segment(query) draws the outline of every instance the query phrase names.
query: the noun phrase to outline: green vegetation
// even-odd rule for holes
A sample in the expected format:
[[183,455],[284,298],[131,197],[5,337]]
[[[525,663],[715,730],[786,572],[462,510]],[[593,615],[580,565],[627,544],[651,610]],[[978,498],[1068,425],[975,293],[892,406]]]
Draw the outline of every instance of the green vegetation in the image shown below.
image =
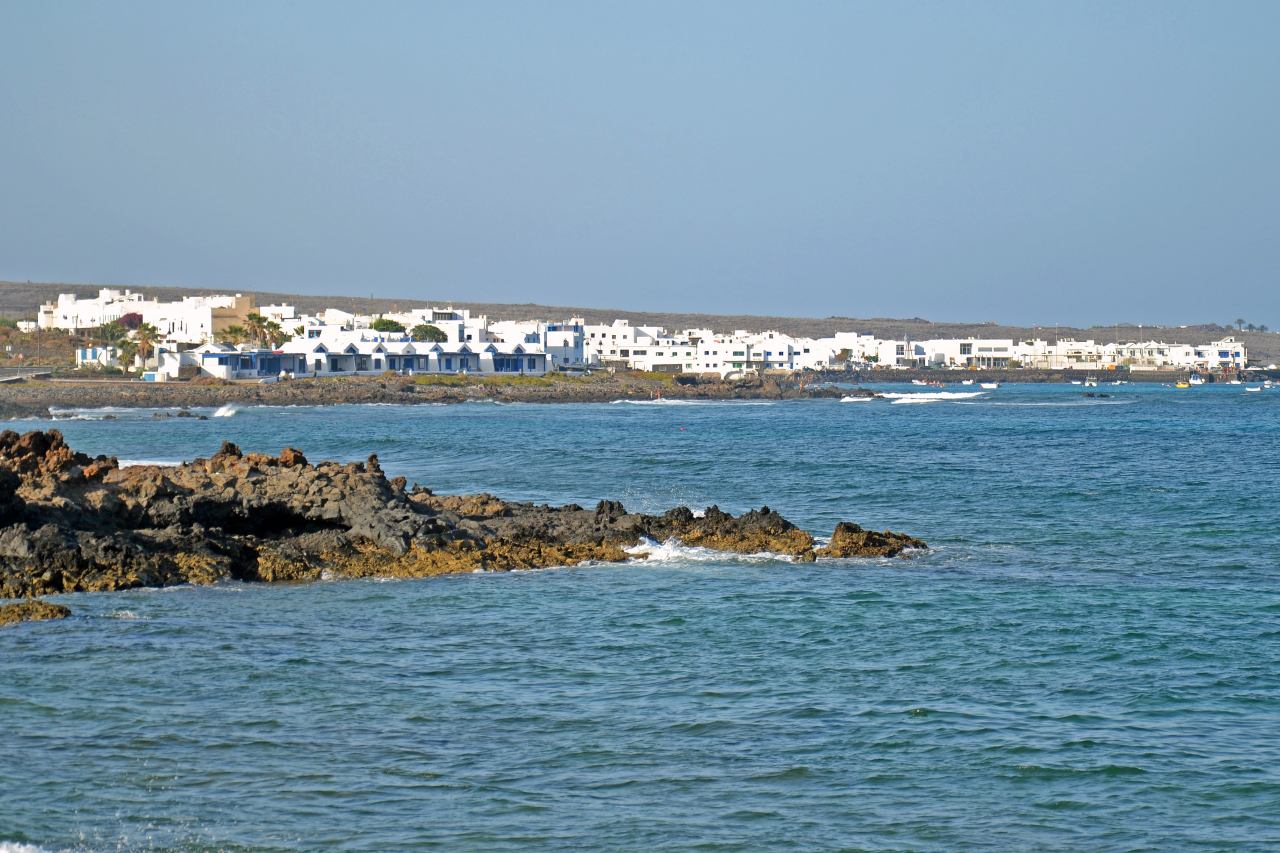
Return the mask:
[[120,322],[109,322],[99,327],[91,337],[94,342],[114,346],[118,346],[128,335],[128,331]]
[[134,342],[137,348],[137,352],[145,363],[150,356],[160,338],[159,330],[151,324],[144,323],[139,326],[134,335]]
[[7,317],[0,317],[0,328],[9,329],[17,329],[17,321]]
[[406,331],[404,325],[396,321],[380,317],[372,322],[370,328],[375,331],[389,333],[402,333]]
[[287,337],[281,326],[275,321],[256,313],[248,313],[245,319],[245,331],[249,339],[258,344],[274,347],[279,346]]
[[442,343],[447,341],[447,334],[434,325],[424,323],[416,326],[412,329],[411,334],[414,340],[421,342]]

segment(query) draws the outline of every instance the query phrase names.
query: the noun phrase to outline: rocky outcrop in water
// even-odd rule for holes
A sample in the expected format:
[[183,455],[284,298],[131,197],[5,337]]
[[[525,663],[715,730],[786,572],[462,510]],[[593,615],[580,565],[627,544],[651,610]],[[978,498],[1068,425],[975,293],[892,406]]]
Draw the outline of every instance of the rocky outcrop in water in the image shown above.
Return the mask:
[[278,456],[243,452],[228,442],[215,455],[179,465],[119,467],[115,459],[74,452],[57,432],[0,432],[0,598],[84,590],[105,590],[231,580],[274,582],[369,576],[419,577],[460,572],[573,565],[589,561],[620,561],[632,557],[625,550],[648,538],[739,553],[776,552],[804,562],[819,556],[892,556],[925,543],[903,534],[865,532],[855,525],[841,524],[827,547],[815,552],[813,537],[766,507],[734,517],[711,506],[699,517],[683,506],[660,515],[630,514],[619,502],[603,501],[593,508],[506,502],[490,495],[442,496],[384,475],[375,456],[362,463],[309,462],[301,452],[288,448]]
[[71,611],[65,606],[38,600],[29,600],[0,605],[0,626],[26,621],[41,621],[61,619],[70,616]]

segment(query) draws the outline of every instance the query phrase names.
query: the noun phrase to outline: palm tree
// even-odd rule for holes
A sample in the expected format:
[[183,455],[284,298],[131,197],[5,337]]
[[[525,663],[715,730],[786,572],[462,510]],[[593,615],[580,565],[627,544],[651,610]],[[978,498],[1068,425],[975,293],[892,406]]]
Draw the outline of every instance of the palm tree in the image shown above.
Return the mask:
[[133,340],[125,339],[118,345],[119,356],[118,356],[121,366],[125,371],[130,370],[138,351],[138,346]]
[[94,331],[91,336],[91,340],[96,343],[101,343],[107,345],[118,345],[128,334],[127,330],[119,323],[114,321],[103,324]]
[[135,341],[138,353],[143,360],[144,366],[160,337],[158,329],[150,324],[142,323],[135,332]]
[[1235,322],[1237,326],[1240,330],[1243,330],[1243,326],[1246,321],[1242,318],[1237,318]]
[[264,316],[254,312],[246,314],[245,322],[245,326],[248,333],[253,340],[260,343],[265,342],[266,338],[266,325],[268,321]]
[[263,333],[267,342],[273,349],[279,346],[287,337],[279,323],[273,320],[267,320],[263,326]]
[[244,342],[248,336],[245,328],[239,325],[230,325],[223,330],[222,336],[225,341],[233,345],[237,345]]

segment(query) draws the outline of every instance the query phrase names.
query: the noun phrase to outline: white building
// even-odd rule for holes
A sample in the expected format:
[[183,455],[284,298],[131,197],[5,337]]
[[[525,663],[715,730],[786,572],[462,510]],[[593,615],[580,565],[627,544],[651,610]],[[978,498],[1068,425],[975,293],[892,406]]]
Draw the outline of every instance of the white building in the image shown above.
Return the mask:
[[120,320],[128,314],[139,314],[142,322],[155,326],[164,342],[176,345],[193,345],[212,340],[229,326],[243,324],[247,315],[254,310],[253,298],[240,295],[187,296],[176,302],[164,302],[147,298],[132,291],[103,288],[96,297],[81,299],[74,294],[60,294],[56,301],[40,306],[37,322],[40,329],[61,329],[72,333],[90,330]]
[[448,341],[439,343],[413,341],[408,334],[374,332],[366,329],[349,330],[319,327],[285,343],[277,352],[301,359],[297,372],[320,376],[340,374],[375,374],[391,371],[409,374],[430,373],[460,373],[541,375],[548,371],[547,355],[539,343],[483,341]]
[[147,300],[143,295],[127,290],[102,288],[96,297],[82,299],[73,294],[59,294],[56,300],[40,305],[37,322],[39,329],[59,329],[73,332],[90,330],[112,322],[118,322],[122,316],[132,313],[142,314],[143,309],[157,304],[155,300]]

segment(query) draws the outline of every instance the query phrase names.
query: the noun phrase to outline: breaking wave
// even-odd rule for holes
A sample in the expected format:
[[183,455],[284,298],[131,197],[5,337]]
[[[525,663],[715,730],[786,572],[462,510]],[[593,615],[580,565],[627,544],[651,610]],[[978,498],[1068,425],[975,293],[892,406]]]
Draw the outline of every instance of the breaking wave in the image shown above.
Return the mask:
[[981,391],[969,392],[955,392],[943,391],[941,392],[897,393],[885,392],[882,396],[891,400],[893,404],[925,403],[973,399],[982,396],[985,392]]
[[237,414],[238,410],[233,404],[227,404],[220,407],[212,413],[212,417],[231,417]]
[[763,552],[752,554],[741,554],[682,544],[679,540],[671,538],[659,543],[645,536],[637,545],[624,549],[636,562],[655,563],[702,563],[731,561],[759,563],[770,562],[794,562],[792,557],[771,552]]

